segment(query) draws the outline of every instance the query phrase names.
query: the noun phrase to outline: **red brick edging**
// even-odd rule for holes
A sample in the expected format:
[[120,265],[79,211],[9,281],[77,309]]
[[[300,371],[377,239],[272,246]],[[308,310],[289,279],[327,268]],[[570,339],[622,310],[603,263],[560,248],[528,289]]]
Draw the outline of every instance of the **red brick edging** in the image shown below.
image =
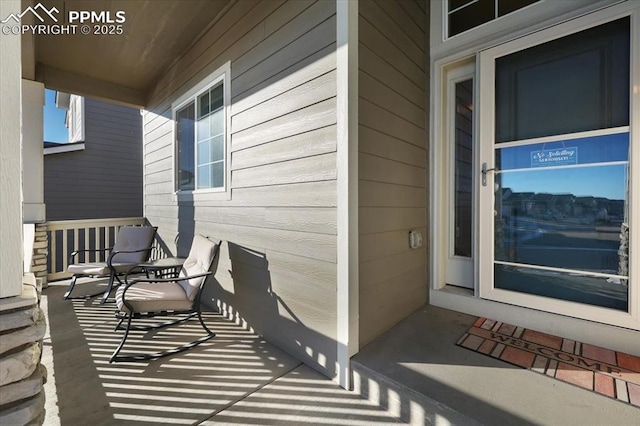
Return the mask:
[[635,406],[640,407],[640,357],[635,356],[547,334],[484,318],[478,318],[474,325],[458,340],[457,345],[560,380],[595,392]]

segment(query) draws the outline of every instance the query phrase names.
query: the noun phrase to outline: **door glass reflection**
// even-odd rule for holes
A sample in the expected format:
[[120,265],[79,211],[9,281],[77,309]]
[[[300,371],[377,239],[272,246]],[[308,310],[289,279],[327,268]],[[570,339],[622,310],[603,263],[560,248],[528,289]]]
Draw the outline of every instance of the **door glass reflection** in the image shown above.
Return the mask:
[[496,176],[495,235],[495,287],[623,310],[628,308],[628,246],[629,240],[628,217],[628,133],[617,134],[543,144],[532,144],[496,150],[499,170]]

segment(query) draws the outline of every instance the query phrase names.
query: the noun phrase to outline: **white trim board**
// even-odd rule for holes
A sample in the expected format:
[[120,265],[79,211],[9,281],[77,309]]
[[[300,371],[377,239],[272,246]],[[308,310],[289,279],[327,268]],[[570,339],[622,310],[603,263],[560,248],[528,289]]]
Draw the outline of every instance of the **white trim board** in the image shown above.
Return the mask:
[[84,142],[80,143],[76,143],[62,144],[59,146],[44,148],[43,153],[45,155],[56,154],[76,151],[80,151],[85,150],[85,143]]
[[359,349],[359,310],[358,209],[359,205],[358,188],[358,33],[359,7],[357,1],[339,0],[336,2],[337,22],[337,194],[337,358],[338,383],[346,389],[351,388],[350,359]]

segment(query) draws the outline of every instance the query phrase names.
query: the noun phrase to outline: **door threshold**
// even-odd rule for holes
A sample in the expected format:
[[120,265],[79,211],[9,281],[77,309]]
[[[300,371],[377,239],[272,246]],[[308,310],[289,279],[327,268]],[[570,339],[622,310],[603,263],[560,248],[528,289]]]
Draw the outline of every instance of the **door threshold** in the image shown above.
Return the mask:
[[473,297],[474,295],[474,290],[469,288],[447,284],[443,287],[444,288],[437,290],[439,291],[448,292],[446,293],[456,294],[469,297]]
[[640,348],[637,344],[638,331],[621,327],[570,317],[562,315],[474,297],[473,290],[447,285],[440,289],[431,289],[429,293],[429,304],[459,312],[480,317],[491,318],[498,321],[514,324],[546,333],[633,355],[640,356]]

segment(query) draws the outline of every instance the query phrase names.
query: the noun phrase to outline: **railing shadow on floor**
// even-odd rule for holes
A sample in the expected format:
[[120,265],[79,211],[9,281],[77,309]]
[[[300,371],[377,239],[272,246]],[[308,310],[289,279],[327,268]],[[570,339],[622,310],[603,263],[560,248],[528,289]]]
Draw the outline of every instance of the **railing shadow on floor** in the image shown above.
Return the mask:
[[[49,371],[49,396],[47,425],[91,424],[96,425],[183,424],[221,424],[225,423],[297,425],[372,424],[398,423],[386,411],[353,393],[343,389],[240,325],[212,312],[205,314],[205,321],[218,334],[213,340],[182,354],[147,362],[109,363],[109,356],[120,341],[121,333],[112,331],[116,323],[113,304],[99,305],[97,299],[61,301],[66,282],[52,284],[43,292],[43,302],[48,318],[49,330],[44,342],[46,356],[42,359]],[[200,326],[194,321],[151,333],[133,332],[131,343],[134,350],[154,352],[193,340],[201,334]],[[105,284],[103,279],[85,284],[89,291]]]

